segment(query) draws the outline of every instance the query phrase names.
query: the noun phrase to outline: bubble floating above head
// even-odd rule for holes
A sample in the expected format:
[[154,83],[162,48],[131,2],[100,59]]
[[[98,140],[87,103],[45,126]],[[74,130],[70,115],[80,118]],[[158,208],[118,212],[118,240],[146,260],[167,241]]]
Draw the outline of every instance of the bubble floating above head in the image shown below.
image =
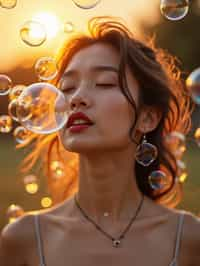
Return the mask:
[[199,67],[190,74],[186,81],[186,84],[188,88],[191,92],[191,95],[194,102],[198,105],[200,105],[200,67]]
[[53,58],[49,57],[41,57],[40,60],[39,58],[35,64],[35,72],[37,76],[40,80],[42,80],[46,81],[51,80],[55,78],[58,72],[56,61]]
[[12,129],[13,124],[12,126],[12,120],[10,116],[6,115],[1,115],[0,118],[0,132],[3,133],[9,133]]
[[12,81],[7,75],[1,74],[0,75],[0,96],[3,96],[9,94],[10,91],[12,87]]
[[27,86],[23,85],[19,84],[21,85],[16,85],[12,88],[11,89],[9,93],[9,100],[11,101],[18,98],[21,93],[26,87]]
[[161,0],[160,3],[160,9],[162,14],[168,19],[174,21],[180,20],[184,18],[187,14],[189,10],[189,0]]
[[0,0],[0,7],[8,9],[10,9],[14,8],[17,4],[17,0]]
[[35,83],[27,87],[18,98],[17,115],[21,124],[29,130],[35,133],[42,134],[49,134],[57,131],[61,129],[66,123],[68,118],[65,98],[64,94],[51,84],[43,82]]
[[43,44],[46,40],[47,36],[45,28],[41,23],[31,20],[33,21],[28,21],[24,23],[20,30],[20,36],[23,42],[30,46],[39,46]]
[[16,127],[13,133],[14,139],[15,137],[16,142],[20,144],[25,143],[29,141],[29,138],[31,134],[31,132],[22,126],[17,126],[19,127]]
[[65,33],[72,33],[73,32],[75,27],[73,23],[69,21],[65,22],[63,25],[63,29]]
[[18,205],[14,204],[12,204],[8,207],[7,212],[8,213],[6,213],[10,224],[11,223],[15,221],[15,220],[23,215],[24,215],[24,211],[22,207]]
[[169,182],[167,176],[164,171],[158,170],[156,170],[152,172],[151,173],[148,178],[149,183],[152,189],[154,190],[158,190],[162,189],[167,185],[168,185]]
[[95,7],[99,4],[101,0],[72,0],[75,4],[77,7],[84,9],[90,9]]
[[30,194],[35,194],[38,190],[38,178],[34,175],[28,175],[24,177],[23,181],[25,188],[26,192],[28,192]]

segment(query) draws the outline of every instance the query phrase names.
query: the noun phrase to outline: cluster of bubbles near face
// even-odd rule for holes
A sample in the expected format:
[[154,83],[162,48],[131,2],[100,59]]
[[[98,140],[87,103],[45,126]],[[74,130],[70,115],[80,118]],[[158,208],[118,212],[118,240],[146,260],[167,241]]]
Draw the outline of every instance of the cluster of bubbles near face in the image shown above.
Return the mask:
[[189,10],[189,0],[161,0],[160,3],[160,9],[163,16],[172,21],[174,21],[182,19],[186,16]]

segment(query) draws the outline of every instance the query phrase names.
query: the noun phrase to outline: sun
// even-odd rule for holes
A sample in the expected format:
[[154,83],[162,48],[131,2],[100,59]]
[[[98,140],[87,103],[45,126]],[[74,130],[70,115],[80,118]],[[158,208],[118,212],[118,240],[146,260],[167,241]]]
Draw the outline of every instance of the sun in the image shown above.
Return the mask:
[[40,23],[44,26],[46,30],[47,38],[54,38],[57,34],[60,28],[60,22],[58,18],[54,14],[45,12],[41,12],[36,14],[32,17],[32,20],[36,21]]

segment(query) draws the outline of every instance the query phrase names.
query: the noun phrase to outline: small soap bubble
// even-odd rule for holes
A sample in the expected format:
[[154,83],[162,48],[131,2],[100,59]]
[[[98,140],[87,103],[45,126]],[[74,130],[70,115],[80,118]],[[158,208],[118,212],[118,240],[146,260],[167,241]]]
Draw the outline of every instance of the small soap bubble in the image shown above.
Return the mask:
[[12,87],[12,81],[7,75],[1,74],[0,75],[0,96],[6,95],[9,94],[10,91]]
[[59,130],[66,124],[68,117],[67,108],[66,102],[64,94],[51,84],[42,82],[40,83],[35,83],[26,88],[18,98],[17,115],[22,125],[29,130],[35,133],[42,134],[49,134],[55,132]]
[[149,183],[152,189],[157,190],[163,189],[166,185],[168,185],[169,182],[167,176],[163,171],[159,170],[156,170],[152,172],[151,173],[148,178]]
[[15,99],[11,101],[8,106],[8,113],[9,115],[14,121],[19,122],[18,116],[17,115],[17,111],[18,101],[19,100]]
[[174,21],[182,19],[186,16],[189,10],[189,0],[161,0],[160,5],[160,9],[162,14],[168,19]]
[[17,85],[12,88],[9,93],[9,100],[11,101],[18,98],[21,93],[26,87],[27,86],[23,85],[19,84],[21,85]]
[[200,105],[200,67],[199,67],[190,74],[186,81],[186,84],[188,88],[191,92],[191,95],[194,102],[198,105]]
[[0,7],[8,9],[10,9],[14,8],[17,4],[17,0],[0,0]]
[[7,211],[6,215],[7,215],[9,222],[10,223],[14,222],[15,220],[23,215],[24,215],[24,211],[22,207],[18,205],[14,204],[12,204],[8,207]]
[[199,148],[200,146],[200,128],[197,128],[194,135],[195,140]]
[[13,133],[14,139],[15,137],[16,142],[20,144],[28,142],[30,137],[32,133],[28,130],[22,126],[18,126],[17,129],[16,127]]
[[77,7],[81,8],[82,9],[90,9],[95,7],[99,4],[101,0],[73,0],[73,1]]
[[58,179],[64,176],[65,176],[65,171],[64,164],[62,162],[58,161],[52,161],[50,165],[51,173],[52,177],[56,179]]
[[185,137],[182,133],[175,131],[173,131],[166,136],[164,140],[167,146],[172,152],[178,158],[182,157],[183,154],[186,150],[186,141]]
[[74,24],[72,22],[68,21],[69,22],[65,22],[63,26],[64,32],[67,33],[72,33],[74,30]]
[[41,206],[44,208],[48,208],[52,206],[52,199],[49,197],[43,197],[41,200]]
[[35,194],[38,190],[38,180],[36,176],[34,175],[28,175],[24,177],[23,181],[25,188],[26,191],[30,194]]
[[20,32],[20,36],[24,43],[25,43],[30,46],[38,46],[42,45],[45,41],[47,36],[46,34],[45,27],[40,23],[36,21],[28,21],[21,27]]
[[141,145],[138,145],[135,155],[136,161],[144,166],[147,166],[151,164],[157,157],[158,152],[155,146],[149,143],[146,142]]
[[12,126],[12,120],[10,116],[6,115],[1,115],[0,118],[0,132],[3,133],[9,133],[12,129],[13,124]]
[[58,72],[57,65],[54,59],[50,57],[43,57],[39,59],[38,59],[35,65],[35,72],[37,76],[40,80],[45,80],[45,81],[54,79],[56,76]]

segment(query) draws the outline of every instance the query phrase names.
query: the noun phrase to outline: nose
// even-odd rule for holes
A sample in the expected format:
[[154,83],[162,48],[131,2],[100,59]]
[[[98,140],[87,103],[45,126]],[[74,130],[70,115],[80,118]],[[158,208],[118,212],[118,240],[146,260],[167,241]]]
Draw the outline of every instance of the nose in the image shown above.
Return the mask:
[[78,109],[81,107],[89,107],[91,104],[91,99],[89,95],[88,90],[86,93],[87,88],[84,88],[83,86],[78,88],[76,89],[78,90],[75,90],[74,94],[72,94],[69,100],[69,105],[71,110]]

